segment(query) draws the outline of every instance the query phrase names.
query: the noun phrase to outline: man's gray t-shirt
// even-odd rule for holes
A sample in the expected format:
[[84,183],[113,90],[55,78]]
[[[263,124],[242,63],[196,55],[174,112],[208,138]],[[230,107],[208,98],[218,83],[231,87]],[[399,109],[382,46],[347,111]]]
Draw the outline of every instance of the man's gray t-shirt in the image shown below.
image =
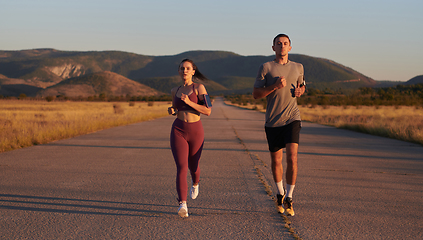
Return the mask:
[[267,99],[266,119],[265,126],[268,127],[278,127],[287,125],[297,120],[301,120],[300,116],[300,112],[298,108],[296,98],[294,94],[294,90],[297,86],[297,83],[301,84],[304,83],[304,70],[302,64],[290,61],[284,65],[277,63],[274,60],[261,65],[254,85],[255,88],[261,88],[269,86],[275,83],[278,78],[284,76],[286,80],[286,86],[283,88],[275,90],[266,97]]

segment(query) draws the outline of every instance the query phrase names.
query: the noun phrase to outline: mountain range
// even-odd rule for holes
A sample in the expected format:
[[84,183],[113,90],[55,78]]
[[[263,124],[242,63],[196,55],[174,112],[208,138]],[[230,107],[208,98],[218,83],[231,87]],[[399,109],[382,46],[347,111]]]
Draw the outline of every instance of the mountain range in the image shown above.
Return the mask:
[[[170,56],[150,56],[118,51],[91,51],[87,52],[71,51],[61,51],[53,49],[34,49],[32,50],[10,51],[0,51],[0,95],[7,96],[18,96],[23,93],[28,96],[52,96],[56,95],[75,96],[89,96],[103,94],[109,95],[154,96],[170,93],[170,89],[182,83],[177,72],[180,61],[185,58],[190,58],[196,63],[200,71],[211,80],[204,82],[210,94],[229,93],[250,93],[259,67],[262,63],[273,60],[274,56],[243,56],[232,52],[220,51],[190,51]],[[289,54],[289,60],[304,64],[306,82],[309,87],[320,89],[330,88],[334,89],[345,88],[357,88],[363,86],[373,87],[377,85],[376,81],[350,68],[330,60],[298,54]]]

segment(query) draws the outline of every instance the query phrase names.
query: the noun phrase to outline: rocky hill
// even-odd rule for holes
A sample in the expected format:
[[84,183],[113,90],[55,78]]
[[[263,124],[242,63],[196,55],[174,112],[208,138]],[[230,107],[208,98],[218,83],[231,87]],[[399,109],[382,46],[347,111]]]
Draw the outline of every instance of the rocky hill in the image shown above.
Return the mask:
[[62,95],[72,97],[76,97],[80,96],[85,97],[103,94],[110,96],[124,96],[128,95],[133,96],[156,96],[165,94],[145,85],[112,72],[106,71],[104,72],[93,73],[77,77],[66,79],[55,85],[39,91],[36,95],[41,96],[53,96]]

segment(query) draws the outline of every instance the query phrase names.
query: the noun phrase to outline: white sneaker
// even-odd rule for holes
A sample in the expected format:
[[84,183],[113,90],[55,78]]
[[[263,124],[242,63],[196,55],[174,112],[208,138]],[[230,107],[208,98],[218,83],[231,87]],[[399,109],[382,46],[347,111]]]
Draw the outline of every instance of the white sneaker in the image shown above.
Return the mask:
[[197,186],[192,185],[190,192],[190,196],[192,199],[196,199],[199,193],[199,184],[197,184]]
[[188,214],[187,204],[184,202],[185,203],[181,202],[179,206],[178,213],[179,216],[183,218],[190,216]]

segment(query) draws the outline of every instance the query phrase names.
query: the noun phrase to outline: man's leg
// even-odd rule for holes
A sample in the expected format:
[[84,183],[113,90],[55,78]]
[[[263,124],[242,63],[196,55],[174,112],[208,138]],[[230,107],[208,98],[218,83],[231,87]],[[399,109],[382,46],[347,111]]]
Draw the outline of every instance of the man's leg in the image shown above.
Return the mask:
[[272,168],[273,178],[277,187],[278,192],[276,196],[277,196],[277,208],[279,213],[283,213],[284,212],[283,203],[283,199],[285,195],[285,191],[283,185],[283,168],[282,164],[283,154],[283,149],[278,150],[280,151],[270,153],[271,157],[271,163]]
[[296,181],[298,169],[297,162],[298,143],[290,143],[286,145],[287,159],[287,169],[286,174],[287,188],[287,192],[286,196],[284,200],[284,204],[287,215],[294,216],[294,211],[292,205],[293,201],[292,200],[292,196],[294,189]]
[[298,171],[297,160],[298,144],[296,143],[289,143],[286,145],[287,165],[286,178],[287,184],[294,185],[295,185]]
[[278,150],[280,151],[274,152],[270,152],[271,158],[271,164],[273,176],[274,181],[277,183],[281,181],[282,181],[283,175],[283,168],[282,164],[283,154],[283,149]]

